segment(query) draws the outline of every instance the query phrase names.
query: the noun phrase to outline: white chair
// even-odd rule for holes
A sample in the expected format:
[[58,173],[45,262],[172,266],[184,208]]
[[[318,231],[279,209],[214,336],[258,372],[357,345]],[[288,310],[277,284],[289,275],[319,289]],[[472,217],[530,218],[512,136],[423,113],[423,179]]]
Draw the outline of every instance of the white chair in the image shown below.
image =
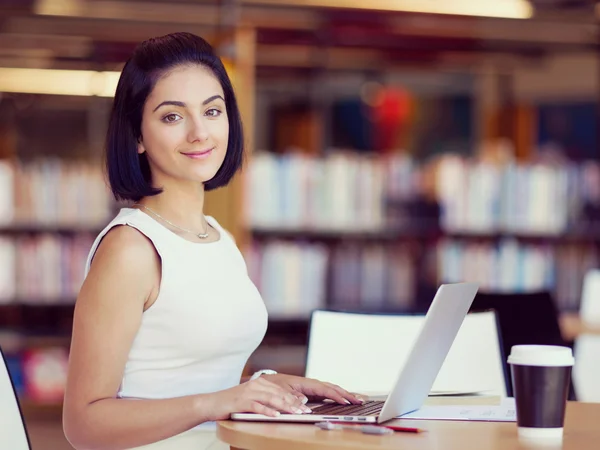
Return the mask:
[[[315,310],[311,317],[305,376],[337,384],[351,391],[368,394],[385,394],[390,391],[396,378],[406,359],[413,343],[424,322],[425,315],[367,314]],[[495,312],[491,311],[468,313],[433,386],[432,393],[459,393],[484,391],[489,395],[506,396],[506,380]]]
[[572,374],[574,387],[577,394],[577,400],[584,402],[600,402],[600,365],[600,335],[582,334],[576,340],[574,344],[574,351],[575,363]]
[[588,323],[595,324],[600,324],[600,270],[596,269],[590,269],[585,275],[583,281],[579,313],[581,320]]
[[[600,386],[597,382],[600,378],[600,336],[588,334],[582,334],[575,339],[574,346],[575,365],[572,374],[573,384],[579,401],[588,402],[600,402]],[[582,286],[579,314],[580,319],[585,323],[595,325],[600,324],[600,269],[591,269],[585,274]]]
[[23,450],[30,450],[30,445],[23,418],[18,401],[2,350],[0,348],[0,353],[2,361],[0,364],[0,449]]

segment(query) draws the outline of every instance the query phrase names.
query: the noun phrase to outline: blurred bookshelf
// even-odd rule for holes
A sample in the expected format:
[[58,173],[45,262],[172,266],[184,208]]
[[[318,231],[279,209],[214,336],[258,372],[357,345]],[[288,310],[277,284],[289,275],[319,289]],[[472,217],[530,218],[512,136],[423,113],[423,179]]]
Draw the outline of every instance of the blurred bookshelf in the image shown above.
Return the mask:
[[[585,271],[597,265],[599,238],[595,209],[598,203],[600,165],[589,161],[584,164],[520,163],[513,161],[501,165],[480,162],[475,159],[444,156],[428,167],[419,165],[404,155],[374,157],[334,151],[324,157],[308,157],[302,154],[279,155],[267,152],[255,155],[248,172],[249,214],[248,221],[254,241],[247,254],[251,275],[262,291],[273,316],[285,318],[307,317],[311,309],[325,307],[353,309],[405,311],[427,308],[427,298],[418,298],[418,282],[430,283],[429,294],[439,283],[466,280],[479,282],[483,290],[518,292],[526,290],[547,289],[553,291],[560,311],[577,310],[581,282]],[[398,186],[402,180],[422,180],[428,177],[434,180],[430,191],[417,183]],[[394,296],[394,289],[404,295]]]
[[113,207],[99,167],[93,164],[77,163],[55,159],[40,159],[33,163],[25,164],[4,161],[0,168],[3,197],[0,201],[2,222],[0,226],[0,259],[5,270],[0,278],[0,305],[15,303],[26,304],[51,304],[73,303],[82,282],[86,258],[95,236],[109,220]]
[[[482,53],[460,53],[460,59],[437,60],[436,52],[446,53],[450,44],[420,43],[419,57],[406,48],[414,37],[391,39],[385,49],[375,37],[380,33],[352,35],[353,44],[338,42],[340,30],[360,29],[360,23],[380,23],[374,16],[361,18],[348,14],[335,20],[328,36],[317,42],[307,39],[302,48],[316,55],[308,62],[294,64],[292,52],[280,66],[275,59],[257,71],[257,115],[268,117],[269,125],[256,132],[257,141],[245,175],[243,228],[247,234],[245,250],[249,273],[263,295],[271,320],[264,343],[250,360],[251,370],[274,366],[302,375],[311,310],[315,308],[376,312],[425,312],[440,282],[478,281],[482,291],[523,292],[544,289],[553,293],[568,342],[573,341],[583,276],[588,269],[598,267],[600,203],[599,140],[596,134],[599,85],[595,76],[591,96],[585,98],[573,85],[549,81],[563,78],[552,66],[555,55],[588,51],[597,62],[597,43],[568,46],[530,41],[485,39],[480,42]],[[298,42],[282,33],[269,47],[293,48]],[[358,56],[358,48],[367,49],[378,62]],[[495,52],[508,58],[506,65],[493,63]],[[347,51],[346,58],[336,58],[335,51]],[[481,71],[472,68],[482,63]]]
[[110,219],[114,206],[104,181],[101,167],[96,163],[79,159],[41,156],[29,159],[7,158],[0,161],[0,263],[3,269],[0,275],[0,344],[7,358],[26,419],[60,419],[63,393],[75,300],[83,280],[86,258],[94,238]]
[[[376,155],[333,149],[318,157],[296,149],[288,153],[257,152],[251,161],[246,179],[248,222],[252,241],[246,252],[249,273],[263,295],[271,320],[265,341],[250,361],[255,369],[267,363],[301,374],[305,355],[310,312],[318,308],[370,312],[425,312],[440,282],[478,281],[482,291],[504,292],[551,291],[566,328],[577,315],[583,277],[587,270],[598,266],[600,235],[597,231],[600,200],[600,162],[591,160],[581,162],[544,160],[525,162],[510,158],[499,163],[472,156],[445,154],[431,161],[420,163],[403,152]],[[567,340],[575,337],[566,329]]]

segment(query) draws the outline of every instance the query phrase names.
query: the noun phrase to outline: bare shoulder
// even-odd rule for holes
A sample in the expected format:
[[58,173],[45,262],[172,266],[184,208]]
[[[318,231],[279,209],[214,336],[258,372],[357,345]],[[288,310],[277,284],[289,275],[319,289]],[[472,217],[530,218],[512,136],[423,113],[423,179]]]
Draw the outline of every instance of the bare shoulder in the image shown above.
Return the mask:
[[104,237],[99,245],[92,262],[92,267],[95,265],[103,265],[103,263],[130,265],[142,268],[148,264],[152,264],[152,260],[156,258],[156,251],[151,241],[142,233],[136,229],[126,225],[113,227]]
[[84,284],[83,294],[89,292],[89,288],[96,292],[103,292],[107,294],[114,289],[127,290],[134,289],[136,297],[141,296],[146,301],[157,288],[160,283],[160,268],[161,262],[152,242],[143,233],[132,227],[124,225],[112,228],[104,237],[98,247],[92,261],[89,273]]

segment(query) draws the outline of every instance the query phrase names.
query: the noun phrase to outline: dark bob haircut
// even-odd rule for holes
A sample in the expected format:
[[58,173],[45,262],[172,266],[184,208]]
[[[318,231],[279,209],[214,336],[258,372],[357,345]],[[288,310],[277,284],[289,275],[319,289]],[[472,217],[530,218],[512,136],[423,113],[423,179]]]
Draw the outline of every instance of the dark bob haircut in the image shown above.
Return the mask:
[[142,112],[146,101],[159,78],[174,67],[185,65],[200,65],[210,69],[220,83],[224,92],[226,108],[229,122],[229,135],[226,155],[223,163],[213,178],[205,183],[205,190],[211,190],[227,185],[242,165],[244,143],[242,123],[232,84],[221,61],[212,48],[204,39],[189,33],[176,33],[144,41],[136,48],[124,67],[117,86],[107,133],[106,148],[106,163],[109,183],[114,197],[118,200],[138,201],[143,197],[156,195],[162,192],[160,188],[152,186],[151,172],[146,154],[138,154],[137,148],[141,133]]

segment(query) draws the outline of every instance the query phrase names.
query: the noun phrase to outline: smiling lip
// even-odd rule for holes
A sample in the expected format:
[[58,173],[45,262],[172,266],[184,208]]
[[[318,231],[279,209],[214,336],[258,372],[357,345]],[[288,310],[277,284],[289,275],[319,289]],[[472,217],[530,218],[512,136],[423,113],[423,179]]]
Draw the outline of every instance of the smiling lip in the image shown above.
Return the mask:
[[196,152],[191,152],[181,153],[184,155],[190,158],[195,159],[202,159],[208,157],[212,152],[213,148],[210,149]]

